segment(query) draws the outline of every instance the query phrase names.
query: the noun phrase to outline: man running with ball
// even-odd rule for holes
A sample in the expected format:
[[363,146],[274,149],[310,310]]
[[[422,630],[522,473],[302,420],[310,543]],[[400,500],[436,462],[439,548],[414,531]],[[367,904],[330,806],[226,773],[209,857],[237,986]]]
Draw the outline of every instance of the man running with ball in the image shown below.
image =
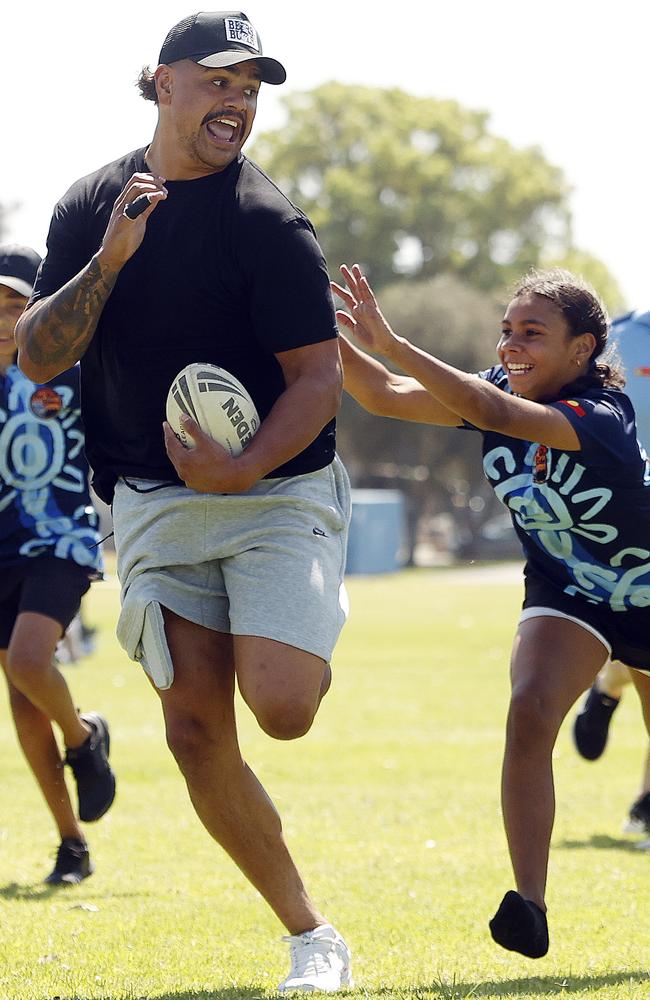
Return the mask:
[[[97,493],[112,506],[123,603],[117,634],[128,653],[141,662],[160,695],[169,746],[186,780],[193,806],[209,833],[224,848],[286,926],[293,964],[280,990],[337,990],[351,983],[349,948],[311,899],[284,842],[279,814],[239,752],[234,706],[235,683],[264,731],[277,739],[295,739],[308,731],[331,680],[329,661],[345,615],[342,582],[350,504],[347,476],[335,453],[335,422],[342,382],[336,323],[324,260],[309,221],[241,151],[252,128],[261,83],[282,84],[286,75],[282,64],[263,55],[257,32],[243,12],[203,12],[184,19],[167,33],[155,72],[143,71],[138,83],[143,97],[157,104],[158,118],[152,142],[75,183],[54,209],[46,257],[29,306],[18,326],[19,362],[27,376],[42,383],[80,359],[87,449]],[[164,422],[166,394],[175,375],[191,361],[222,365],[246,386],[261,417],[261,428],[241,456],[233,458],[189,419],[185,425],[196,446],[186,451]],[[286,275],[296,291],[286,302]]]

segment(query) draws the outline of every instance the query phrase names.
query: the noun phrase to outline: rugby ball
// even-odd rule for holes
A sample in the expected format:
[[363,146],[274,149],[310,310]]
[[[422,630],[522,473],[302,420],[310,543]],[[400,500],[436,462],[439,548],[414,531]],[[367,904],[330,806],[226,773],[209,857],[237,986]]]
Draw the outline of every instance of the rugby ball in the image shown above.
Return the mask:
[[171,384],[166,401],[166,416],[171,428],[185,447],[190,448],[194,446],[191,438],[181,423],[181,416],[186,413],[197,422],[203,431],[215,440],[235,457],[241,454],[259,428],[260,421],[255,405],[247,390],[232,374],[220,367],[209,363],[192,363],[179,372]]

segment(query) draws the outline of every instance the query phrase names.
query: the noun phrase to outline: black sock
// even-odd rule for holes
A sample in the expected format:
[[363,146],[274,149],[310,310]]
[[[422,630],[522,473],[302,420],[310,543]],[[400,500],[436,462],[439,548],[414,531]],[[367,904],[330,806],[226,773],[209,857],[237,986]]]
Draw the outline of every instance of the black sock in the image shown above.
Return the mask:
[[511,890],[506,893],[495,915],[489,923],[493,939],[504,948],[518,952],[530,958],[540,958],[548,952],[549,944],[548,926],[546,916],[542,909],[532,901],[524,899],[519,893]]

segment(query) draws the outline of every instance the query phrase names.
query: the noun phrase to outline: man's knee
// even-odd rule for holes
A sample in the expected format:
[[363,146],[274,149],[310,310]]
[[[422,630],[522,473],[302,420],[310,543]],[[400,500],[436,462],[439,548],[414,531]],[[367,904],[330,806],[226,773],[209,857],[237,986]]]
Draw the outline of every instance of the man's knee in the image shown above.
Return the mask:
[[317,706],[312,700],[308,701],[295,698],[282,699],[278,698],[252,708],[259,725],[265,733],[275,739],[282,740],[293,740],[305,735],[311,727],[316,713]]
[[165,712],[166,742],[182,774],[190,784],[208,779],[212,784],[233,771],[241,769],[243,763],[239,749],[234,719],[229,713],[221,714],[189,710],[169,711]]
[[329,688],[331,677],[330,666],[318,657],[282,643],[251,637],[239,638],[236,648],[237,675],[240,692],[264,732],[276,739],[289,740],[299,738],[310,729],[322,698]]
[[213,756],[213,747],[214,739],[210,730],[203,721],[195,715],[182,713],[171,715],[166,718],[166,736],[167,744],[179,767],[184,774],[193,769],[202,761]]
[[260,726],[267,735],[280,740],[291,740],[299,738],[306,734],[312,726],[321,701],[330,688],[332,675],[330,667],[327,663],[319,688],[316,693],[311,689],[301,689],[297,691],[288,691],[283,698],[278,692],[265,696],[261,704],[251,707]]

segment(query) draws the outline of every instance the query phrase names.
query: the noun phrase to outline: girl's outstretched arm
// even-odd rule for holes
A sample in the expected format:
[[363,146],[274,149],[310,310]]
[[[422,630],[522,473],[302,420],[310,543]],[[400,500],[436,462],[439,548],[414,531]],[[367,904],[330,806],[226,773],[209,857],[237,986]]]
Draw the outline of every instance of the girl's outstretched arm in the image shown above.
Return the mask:
[[[367,410],[378,415],[443,426],[458,426],[463,422],[458,415],[440,402],[412,376],[393,373],[380,362],[342,336],[340,344],[344,370],[344,389]],[[380,310],[372,289],[356,264],[351,270],[345,264],[340,269],[348,288],[332,282],[332,290],[345,304],[349,312],[337,310],[336,316],[341,325],[347,328],[356,340],[370,350],[387,356],[396,337]]]
[[[460,425],[463,419],[483,430],[494,430],[519,439],[543,442],[549,446],[569,450],[580,450],[579,440],[570,422],[556,408],[508,394],[487,381],[443,362],[395,334],[380,310],[371,286],[356,263],[352,268],[342,265],[340,269],[348,289],[332,282],[332,290],[344,301],[348,311],[337,311],[337,318],[365,348],[379,353],[405,372],[432,397],[448,416],[457,415],[449,424]],[[416,417],[435,424],[442,421]]]
[[341,335],[340,346],[344,372],[344,388],[363,408],[374,414],[404,420],[444,426],[460,426],[461,418],[440,403],[413,377],[390,372],[381,362],[362,351]]

